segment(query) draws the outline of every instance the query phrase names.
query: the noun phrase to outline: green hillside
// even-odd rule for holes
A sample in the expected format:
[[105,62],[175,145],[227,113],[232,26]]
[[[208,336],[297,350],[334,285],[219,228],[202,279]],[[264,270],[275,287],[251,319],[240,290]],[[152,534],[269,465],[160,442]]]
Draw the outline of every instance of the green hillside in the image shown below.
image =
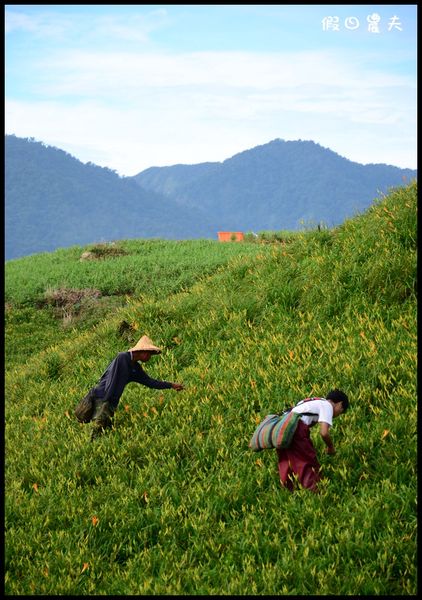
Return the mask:
[[[6,397],[5,592],[14,595],[416,595],[416,208],[417,186],[415,182],[376,201],[369,210],[333,229],[311,230],[270,243],[164,242],[127,241],[116,246],[90,247],[99,256],[93,261],[79,261],[83,247],[6,262]],[[275,451],[252,453],[247,447],[257,420],[309,395],[323,395],[334,386],[347,391],[352,408],[334,423],[332,433],[337,455],[325,455],[317,431],[312,433],[325,476],[318,496],[304,489],[291,494],[279,486]],[[115,430],[92,444],[89,440],[90,425],[77,424],[71,412],[117,352],[127,349],[146,332],[164,351],[146,366],[151,376],[185,383],[185,391],[155,391],[132,383],[126,388],[115,417]]]

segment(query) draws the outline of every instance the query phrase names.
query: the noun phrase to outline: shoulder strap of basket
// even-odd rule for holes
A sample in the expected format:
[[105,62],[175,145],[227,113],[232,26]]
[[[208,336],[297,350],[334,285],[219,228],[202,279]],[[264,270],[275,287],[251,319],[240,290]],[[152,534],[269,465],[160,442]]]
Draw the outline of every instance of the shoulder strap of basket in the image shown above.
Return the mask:
[[[315,397],[311,397],[300,401],[294,406],[291,407],[285,411],[284,411],[283,415],[284,414],[288,412],[291,412],[294,407],[310,401],[316,399]],[[297,413],[301,416],[317,416],[318,414],[319,413],[308,412],[304,412],[302,413]]]

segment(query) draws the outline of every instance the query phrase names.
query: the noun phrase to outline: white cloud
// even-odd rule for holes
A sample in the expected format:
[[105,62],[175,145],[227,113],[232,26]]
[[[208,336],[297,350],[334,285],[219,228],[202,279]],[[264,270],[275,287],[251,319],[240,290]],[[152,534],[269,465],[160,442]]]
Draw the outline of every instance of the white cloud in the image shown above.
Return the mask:
[[[158,53],[154,52],[84,52],[80,50],[56,53],[34,65],[33,101],[8,98],[6,104],[6,132],[26,137],[32,137],[63,149],[81,159],[117,170],[120,174],[133,175],[151,166],[224,160],[236,153],[279,137],[285,139],[311,139],[357,162],[385,162],[404,167],[415,167],[416,145],[416,96],[414,80],[378,70],[365,68],[358,53],[346,56],[324,52],[275,53],[223,52]],[[109,31],[115,25],[115,35],[128,35],[114,23],[102,22]]]
[[167,21],[167,11],[162,8],[141,15],[133,14],[130,18],[114,16],[104,16],[94,19],[93,26],[96,30],[97,34],[104,35],[112,39],[144,43],[148,41],[150,34],[158,28],[162,27]]
[[145,88],[200,86],[223,86],[227,88],[266,90],[304,86],[322,85],[343,87],[349,89],[365,86],[377,89],[387,86],[408,84],[405,77],[360,69],[359,57],[337,57],[325,52],[275,53],[227,52],[201,52],[177,54],[142,52],[137,53],[121,52],[96,52],[68,51],[52,56],[35,66],[42,76],[38,90],[53,96],[66,95],[91,95],[106,94],[114,97],[124,91],[138,94]]
[[[40,97],[74,99],[86,98],[99,99],[102,105],[121,104],[122,110],[139,107],[146,111],[149,107],[174,112],[177,119],[176,107],[183,112],[185,102],[194,116],[243,119],[286,110],[298,112],[329,113],[354,121],[397,120],[396,114],[406,112],[415,115],[416,97],[414,84],[405,78],[387,74],[361,71],[352,61],[330,56],[323,52],[273,55],[246,53],[193,53],[176,55],[143,53],[135,54],[117,53],[95,53],[71,52],[43,63],[36,90]],[[42,73],[48,74],[44,79]]]
[[[146,43],[151,33],[167,24],[169,20],[167,10],[163,8],[158,8],[138,14],[134,12],[129,17],[121,10],[122,14],[105,15],[84,12],[83,5],[80,11],[76,10],[69,12],[55,10],[54,6],[44,5],[44,7],[38,7],[36,12],[9,5],[5,12],[5,29],[6,35],[18,32],[22,32],[37,37],[41,37],[47,40],[60,38],[62,42],[70,42],[75,39],[80,43],[86,35],[88,41],[103,39],[111,42],[115,41],[136,42]],[[72,5],[75,10],[77,5]]]
[[37,37],[50,38],[62,37],[66,35],[69,30],[73,30],[72,21],[68,16],[52,14],[45,12],[34,14],[30,14],[19,11],[7,9],[5,13],[5,31],[6,35],[17,32],[22,32],[33,35]]

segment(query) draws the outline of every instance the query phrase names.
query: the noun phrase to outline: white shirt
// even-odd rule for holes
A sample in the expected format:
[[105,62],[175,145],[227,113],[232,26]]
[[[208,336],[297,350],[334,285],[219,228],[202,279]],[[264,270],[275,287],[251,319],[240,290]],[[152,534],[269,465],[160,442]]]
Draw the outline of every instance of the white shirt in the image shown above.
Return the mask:
[[329,401],[323,398],[315,398],[315,399],[300,403],[293,408],[292,412],[298,413],[309,412],[316,413],[316,416],[302,416],[301,419],[306,425],[310,426],[318,422],[324,422],[331,426],[333,418],[333,406]]

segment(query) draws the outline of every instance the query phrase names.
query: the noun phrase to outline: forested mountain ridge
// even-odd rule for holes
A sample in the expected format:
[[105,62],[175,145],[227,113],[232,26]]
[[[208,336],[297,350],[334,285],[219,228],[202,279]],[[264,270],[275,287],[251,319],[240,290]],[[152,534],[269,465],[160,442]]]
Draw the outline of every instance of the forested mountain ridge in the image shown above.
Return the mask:
[[330,226],[338,224],[348,217],[367,208],[381,191],[386,193],[389,188],[406,184],[416,176],[416,171],[382,164],[362,165],[342,157],[334,152],[311,141],[284,141],[279,139],[240,153],[220,163],[204,163],[197,165],[177,165],[169,167],[153,167],[136,175],[135,179],[143,188],[163,194],[183,205],[207,209],[219,216],[220,229],[235,230],[297,229],[302,222],[323,222]]
[[186,209],[152,191],[145,191],[131,178],[120,178],[114,171],[89,163],[85,164],[62,150],[31,140],[6,135],[5,146],[5,256],[6,260],[17,257],[73,245],[121,239],[161,237],[167,239],[183,239],[187,230],[192,238],[206,237],[213,226],[207,222],[207,217],[199,209]]
[[329,226],[339,224],[346,218],[366,209],[380,193],[407,183],[416,176],[416,171],[385,165],[359,165],[313,142],[276,140],[240,153],[224,161],[150,168],[133,177],[121,177],[112,170],[89,163],[83,163],[64,151],[34,140],[7,135],[5,139],[5,256],[6,260],[17,257],[73,245],[134,238],[192,239],[199,238],[215,239],[218,230],[262,231],[267,230],[299,229],[303,224],[323,222]]

